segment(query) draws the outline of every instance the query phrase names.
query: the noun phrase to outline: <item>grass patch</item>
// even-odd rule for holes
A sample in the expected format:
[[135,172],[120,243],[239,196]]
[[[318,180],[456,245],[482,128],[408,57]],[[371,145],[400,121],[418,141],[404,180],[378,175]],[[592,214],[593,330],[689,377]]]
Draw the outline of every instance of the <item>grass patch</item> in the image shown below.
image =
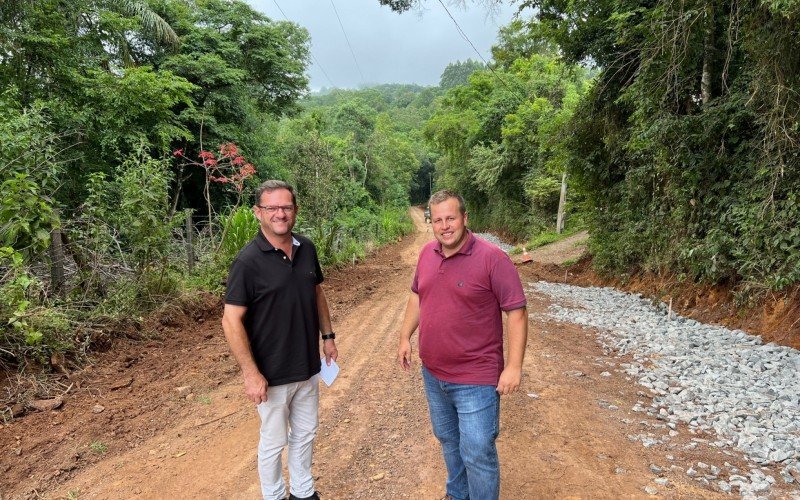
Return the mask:
[[108,450],[108,446],[104,443],[100,441],[93,441],[89,446],[90,450],[93,452],[97,454],[105,454]]
[[543,232],[533,236],[526,244],[526,248],[533,249],[568,238],[576,234],[585,229],[584,227],[580,226],[579,227],[571,228],[559,234],[553,231]]
[[528,241],[527,246],[528,248],[532,249],[540,247],[557,241],[564,238],[563,234],[557,234],[553,232],[544,232],[546,233],[541,233]]

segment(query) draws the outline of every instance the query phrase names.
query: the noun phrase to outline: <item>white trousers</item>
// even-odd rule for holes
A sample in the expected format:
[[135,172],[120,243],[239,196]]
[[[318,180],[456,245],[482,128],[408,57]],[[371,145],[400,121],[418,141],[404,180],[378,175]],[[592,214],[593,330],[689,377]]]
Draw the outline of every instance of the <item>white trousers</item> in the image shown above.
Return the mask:
[[288,445],[288,464],[290,483],[290,492],[298,498],[310,497],[315,491],[311,473],[313,442],[318,430],[318,417],[319,395],[318,374],[306,381],[268,387],[267,400],[256,406],[261,420],[260,435],[258,450],[258,467],[262,493],[264,500],[286,499],[285,484],[282,473],[281,452]]

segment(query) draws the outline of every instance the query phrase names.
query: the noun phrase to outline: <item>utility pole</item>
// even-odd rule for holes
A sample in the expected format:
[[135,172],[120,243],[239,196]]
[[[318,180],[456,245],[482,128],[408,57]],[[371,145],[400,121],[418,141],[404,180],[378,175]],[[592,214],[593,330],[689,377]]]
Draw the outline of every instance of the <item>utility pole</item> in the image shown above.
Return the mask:
[[562,175],[562,179],[561,188],[557,217],[556,234],[562,234],[564,227],[564,219],[566,199],[566,170]]

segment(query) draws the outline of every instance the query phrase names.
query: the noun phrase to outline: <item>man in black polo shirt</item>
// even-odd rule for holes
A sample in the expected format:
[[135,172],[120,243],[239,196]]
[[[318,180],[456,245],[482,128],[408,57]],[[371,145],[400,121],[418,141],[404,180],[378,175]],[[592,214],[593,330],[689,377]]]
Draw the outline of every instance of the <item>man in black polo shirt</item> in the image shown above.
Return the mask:
[[288,443],[288,464],[290,479],[290,499],[318,499],[311,473],[313,443],[318,427],[318,375],[320,371],[319,338],[322,331],[323,351],[328,364],[338,356],[326,298],[320,283],[324,280],[312,241],[291,232],[296,220],[297,206],[293,188],[286,182],[271,180],[263,183],[256,192],[255,215],[260,222],[260,230],[254,239],[239,252],[229,272],[222,325],[232,352],[242,370],[246,394],[255,404],[261,420],[260,439],[258,449],[258,467],[263,499],[285,499],[285,485],[282,474],[281,453]]

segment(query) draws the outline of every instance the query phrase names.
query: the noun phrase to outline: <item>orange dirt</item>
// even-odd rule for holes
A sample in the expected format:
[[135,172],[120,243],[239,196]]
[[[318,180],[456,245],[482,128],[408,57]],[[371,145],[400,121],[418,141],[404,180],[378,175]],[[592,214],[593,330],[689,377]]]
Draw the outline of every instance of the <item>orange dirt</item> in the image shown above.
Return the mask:
[[[244,398],[238,369],[228,352],[219,324],[220,306],[216,300],[199,321],[167,322],[153,340],[122,341],[64,382],[76,382],[59,410],[33,413],[0,426],[0,496],[4,498],[259,498],[255,463],[258,421],[253,405]],[[550,303],[544,296],[529,294],[530,330],[521,391],[502,399],[499,447],[502,471],[502,499],[567,498],[644,498],[644,486],[654,486],[650,464],[662,467],[671,487],[657,487],[662,495],[673,498],[722,498],[721,494],[703,488],[670,465],[685,469],[699,460],[721,467],[724,460],[744,468],[743,460],[701,445],[691,451],[681,448],[692,436],[681,425],[672,450],[665,445],[646,448],[626,436],[648,432],[658,421],[629,410],[637,400],[648,401],[641,388],[608,365],[592,331],[570,324],[556,324],[542,316]],[[444,493],[445,473],[437,442],[431,433],[418,363],[410,376],[395,367],[397,336],[419,247],[432,237],[419,210],[412,210],[418,232],[351,267],[328,273],[325,285],[332,306],[342,371],[334,386],[321,388],[320,431],[315,446],[314,468],[319,492],[324,499],[439,499]],[[524,283],[564,273],[537,265],[520,267]],[[564,375],[568,370],[581,370],[586,376],[575,378]],[[190,396],[180,396],[175,388],[190,385]],[[600,407],[599,400],[615,404],[619,410]],[[599,376],[604,370],[614,373],[611,377]]]

